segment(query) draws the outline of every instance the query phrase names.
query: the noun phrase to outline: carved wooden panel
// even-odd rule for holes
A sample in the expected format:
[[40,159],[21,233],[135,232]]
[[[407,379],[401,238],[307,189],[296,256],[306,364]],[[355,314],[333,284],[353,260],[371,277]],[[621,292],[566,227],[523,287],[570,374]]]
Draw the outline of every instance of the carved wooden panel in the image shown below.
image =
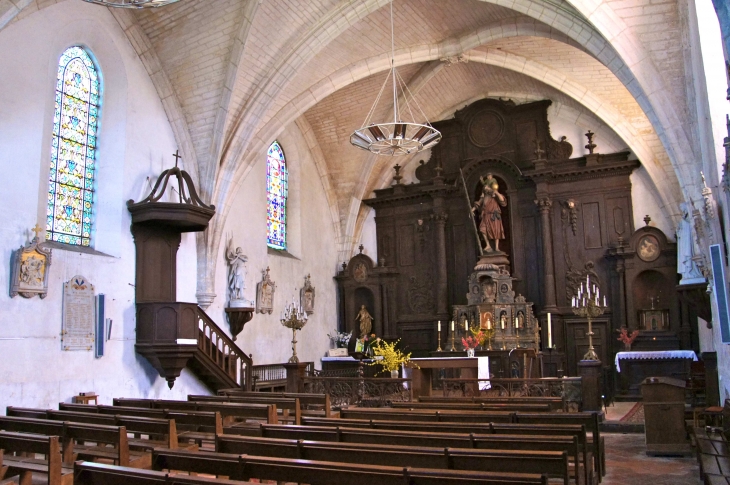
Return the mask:
[[436,337],[434,333],[434,326],[432,322],[416,322],[412,323],[402,323],[398,329],[398,336],[404,343],[407,342],[408,350],[416,357],[420,356],[424,357],[429,355],[429,352],[437,347],[436,342]]
[[582,205],[583,227],[585,248],[588,249],[602,248],[602,236],[599,203],[597,202],[590,202],[588,203],[583,203]]
[[493,146],[501,140],[505,132],[505,122],[503,117],[497,112],[491,109],[487,109],[478,112],[472,118],[468,127],[468,135],[471,142],[475,145],[482,148],[487,148]]
[[531,160],[536,158],[535,153],[536,146],[535,142],[538,140],[537,123],[533,120],[532,120],[515,123],[515,132],[519,135],[517,139],[517,158],[521,160]]
[[616,245],[620,235],[626,241],[632,233],[633,222],[633,216],[631,212],[631,204],[628,196],[621,197],[611,197],[606,199],[607,217],[607,225],[609,245]]
[[410,225],[401,225],[398,229],[398,260],[400,266],[413,266],[415,262],[415,241],[414,226],[409,224]]
[[[468,227],[464,224],[460,224],[451,226],[451,239],[453,274],[467,274],[473,267],[468,264],[469,260],[466,249],[468,246],[467,238],[473,233],[473,229]],[[463,304],[467,302],[465,296],[468,291],[468,282],[466,278],[461,279],[456,279],[451,286],[451,300],[456,304]]]
[[539,237],[539,223],[536,217],[532,216],[527,216],[522,218],[522,230],[524,241],[528,242],[524,247],[524,257],[526,269],[529,272],[524,279],[527,295],[532,295],[531,298],[538,298],[530,301],[541,301],[541,291],[540,276],[542,273],[542,266],[541,251],[536,243]]

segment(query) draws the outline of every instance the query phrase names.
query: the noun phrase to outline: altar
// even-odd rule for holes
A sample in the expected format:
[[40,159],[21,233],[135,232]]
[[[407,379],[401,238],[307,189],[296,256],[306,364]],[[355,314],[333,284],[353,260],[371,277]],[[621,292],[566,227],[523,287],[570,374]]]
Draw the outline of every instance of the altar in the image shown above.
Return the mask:
[[615,364],[616,370],[619,375],[619,391],[616,399],[641,399],[641,382],[648,377],[671,377],[685,381],[689,378],[691,362],[699,360],[693,350],[670,350],[669,351],[629,352],[618,352],[615,357]]
[[[460,369],[461,378],[466,379],[489,379],[489,357],[466,358],[454,357],[433,357],[431,358],[413,358],[409,363],[404,366],[403,371],[404,377],[412,379],[412,396],[415,401],[420,396],[430,396],[432,393],[433,370],[446,369]],[[485,388],[489,387],[488,381],[480,382],[480,387]]]

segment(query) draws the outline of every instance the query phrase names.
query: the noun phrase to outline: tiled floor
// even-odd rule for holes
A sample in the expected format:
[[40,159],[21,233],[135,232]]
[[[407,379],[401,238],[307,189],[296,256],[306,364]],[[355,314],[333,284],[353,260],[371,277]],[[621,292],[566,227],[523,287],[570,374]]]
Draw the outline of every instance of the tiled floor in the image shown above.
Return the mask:
[[633,433],[629,434],[604,433],[606,446],[606,465],[607,473],[601,485],[701,485],[696,457],[678,458],[650,457],[646,455],[645,450],[644,434]]

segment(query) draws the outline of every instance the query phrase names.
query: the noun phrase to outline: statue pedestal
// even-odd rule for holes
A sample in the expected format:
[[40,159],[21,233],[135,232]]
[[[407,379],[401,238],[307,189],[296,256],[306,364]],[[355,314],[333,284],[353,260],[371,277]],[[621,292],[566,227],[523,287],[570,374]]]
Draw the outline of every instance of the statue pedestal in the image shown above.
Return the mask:
[[232,340],[236,341],[236,337],[243,329],[245,324],[252,319],[254,312],[254,306],[244,307],[234,307],[233,306],[225,308],[225,309],[229,322]]
[[495,266],[503,271],[510,272],[510,262],[507,254],[502,251],[492,251],[490,252],[486,252],[481,256],[474,269],[474,271],[478,271],[494,269]]

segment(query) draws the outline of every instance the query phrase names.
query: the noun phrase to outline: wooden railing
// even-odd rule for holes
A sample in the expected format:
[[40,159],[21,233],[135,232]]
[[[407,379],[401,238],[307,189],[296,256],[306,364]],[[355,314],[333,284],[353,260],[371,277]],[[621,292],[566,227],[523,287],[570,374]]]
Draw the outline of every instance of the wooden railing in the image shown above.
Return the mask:
[[561,378],[509,379],[494,378],[486,379],[455,379],[447,378],[441,379],[444,396],[505,397],[517,396],[526,397],[562,397],[564,412],[575,412],[580,410],[582,405],[582,382],[580,377],[566,377]]
[[[286,369],[283,364],[265,364],[261,365],[254,365],[252,369],[253,378],[260,382],[268,382],[280,380],[286,380]],[[309,376],[314,374],[314,362],[308,362],[306,367],[305,374]]]
[[198,337],[198,349],[210,359],[242,388],[250,391],[252,383],[252,359],[237,347],[234,343],[199,306],[197,312],[197,318],[199,330]]
[[318,394],[329,394],[332,406],[347,406],[354,405],[362,407],[387,407],[393,402],[407,402],[412,401],[412,386],[411,379],[391,378],[337,377],[303,377],[304,392]]

